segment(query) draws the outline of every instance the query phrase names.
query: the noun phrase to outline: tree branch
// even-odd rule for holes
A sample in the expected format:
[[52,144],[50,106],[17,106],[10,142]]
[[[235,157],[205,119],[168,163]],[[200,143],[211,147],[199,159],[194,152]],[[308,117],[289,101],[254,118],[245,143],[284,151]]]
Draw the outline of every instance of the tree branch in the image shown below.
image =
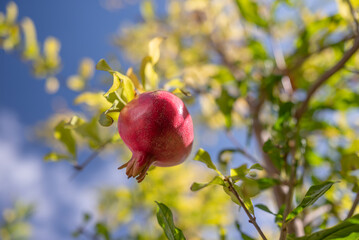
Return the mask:
[[[277,168],[273,164],[269,157],[262,149],[263,143],[264,143],[261,135],[263,129],[261,124],[259,120],[259,113],[263,104],[264,104],[265,100],[264,96],[265,92],[262,92],[258,101],[252,103],[247,99],[248,104],[251,108],[251,112],[253,116],[253,128],[258,145],[259,148],[262,154],[265,167],[269,176],[274,177],[279,176],[279,172]],[[237,79],[243,74],[239,70],[237,65],[229,60],[225,52],[222,44],[218,44],[213,37],[212,35],[209,40],[209,43],[221,58],[223,63],[232,73]],[[285,195],[283,191],[280,186],[274,186],[273,190],[278,210],[284,202]]]
[[359,48],[359,38],[356,38],[352,47],[346,52],[345,52],[343,56],[338,63],[337,63],[319,77],[310,88],[307,93],[307,96],[295,113],[295,116],[297,120],[299,120],[305,112],[307,109],[310,101],[312,97],[316,92],[328,79],[342,68],[343,68],[346,63],[354,54]]
[[350,209],[346,218],[347,219],[353,216],[354,213],[356,208],[359,203],[359,192],[357,193],[352,205],[351,209]]
[[355,26],[355,32],[357,36],[359,33],[359,23],[357,17],[356,19],[356,14],[352,4],[350,0],[345,0],[347,3],[350,9],[351,13]]
[[256,219],[249,211],[235,189],[234,190],[233,184],[230,179],[226,178],[225,181],[228,182],[229,186],[229,190],[233,193],[239,202],[242,207],[245,211],[250,220],[248,221],[251,223],[252,223],[262,238],[263,240],[267,240],[266,236],[264,234],[259,226],[256,221]]
[[99,155],[99,154],[106,146],[108,144],[113,140],[111,139],[109,139],[109,140],[100,145],[81,165],[76,165],[72,166],[77,170],[71,177],[71,180],[73,180],[87,165]]
[[325,50],[341,43],[343,43],[354,38],[355,37],[353,34],[349,34],[351,35],[346,36],[340,40],[334,43],[333,43],[323,46],[320,47],[316,50],[301,57],[298,57],[296,61],[292,64],[288,71],[293,71],[293,70],[298,68],[310,57],[316,54],[318,54]]

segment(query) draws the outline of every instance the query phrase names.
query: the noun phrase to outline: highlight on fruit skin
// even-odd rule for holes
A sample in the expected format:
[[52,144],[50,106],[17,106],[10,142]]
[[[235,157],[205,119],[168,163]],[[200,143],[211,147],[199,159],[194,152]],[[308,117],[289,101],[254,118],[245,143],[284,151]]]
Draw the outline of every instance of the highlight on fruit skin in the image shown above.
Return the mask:
[[132,152],[132,158],[126,163],[119,167],[119,169],[126,168],[126,174],[129,178],[133,177],[139,182],[143,181],[151,165],[162,167],[176,166],[186,160],[191,151],[194,137],[192,119],[187,109],[182,100],[175,95],[167,91],[157,90],[159,91],[146,92],[141,94],[136,98],[130,102],[121,110],[118,122],[118,130],[122,139]]

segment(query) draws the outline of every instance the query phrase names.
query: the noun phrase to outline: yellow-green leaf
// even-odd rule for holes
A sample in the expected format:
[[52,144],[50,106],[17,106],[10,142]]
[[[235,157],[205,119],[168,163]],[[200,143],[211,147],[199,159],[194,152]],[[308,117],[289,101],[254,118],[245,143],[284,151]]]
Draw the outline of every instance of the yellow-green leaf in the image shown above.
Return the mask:
[[61,160],[67,160],[71,159],[71,157],[67,155],[55,152],[51,152],[49,153],[44,156],[44,160],[47,161],[53,161],[55,162]]
[[60,141],[66,148],[69,153],[75,158],[76,158],[76,142],[71,131],[71,129],[66,128],[66,124],[65,121],[61,121],[55,128],[54,137]]
[[108,91],[104,94],[105,97],[109,95],[110,93],[114,92],[118,89],[119,89],[121,83],[120,80],[119,76],[115,73],[111,74],[113,75],[113,81],[112,85]]
[[8,23],[13,23],[15,22],[18,15],[18,8],[16,4],[16,3],[11,1],[11,2],[8,3],[6,7],[6,19]]
[[25,17],[21,25],[23,29],[25,40],[25,46],[24,51],[23,53],[25,58],[30,59],[35,59],[39,57],[39,46],[38,46],[36,30],[33,21],[29,18]]
[[74,104],[80,104],[84,103],[91,107],[99,108],[99,109],[103,111],[111,107],[112,105],[111,103],[106,100],[107,99],[103,97],[103,92],[99,92],[95,93],[91,92],[85,92],[81,94],[74,100]]
[[134,73],[132,68],[129,68],[127,71],[126,75],[130,78],[134,85],[139,91],[143,92],[143,87],[141,83],[139,81],[135,73]]
[[202,162],[206,164],[208,168],[215,170],[217,170],[216,166],[213,163],[210,156],[207,151],[203,150],[205,149],[200,148],[197,152],[194,158],[194,160]]
[[208,186],[213,185],[222,185],[223,187],[224,183],[224,182],[222,178],[218,176],[215,176],[210,182],[206,183],[199,183],[195,182],[191,185],[190,189],[192,190],[190,191],[197,191],[202,189]]
[[83,79],[87,80],[93,76],[94,72],[94,61],[90,58],[83,58],[81,62],[78,71],[79,77],[80,75]]
[[59,53],[61,46],[59,40],[53,37],[48,37],[45,39],[44,46],[44,55],[46,60],[51,67],[56,67],[59,63]]
[[164,38],[158,37],[157,37],[153,39],[149,42],[149,55],[152,59],[152,64],[155,65],[158,61],[160,57],[160,44],[162,43],[163,39]]
[[57,92],[60,86],[59,82],[57,78],[52,76],[53,77],[49,77],[46,79],[45,88],[46,92],[50,94],[53,94]]

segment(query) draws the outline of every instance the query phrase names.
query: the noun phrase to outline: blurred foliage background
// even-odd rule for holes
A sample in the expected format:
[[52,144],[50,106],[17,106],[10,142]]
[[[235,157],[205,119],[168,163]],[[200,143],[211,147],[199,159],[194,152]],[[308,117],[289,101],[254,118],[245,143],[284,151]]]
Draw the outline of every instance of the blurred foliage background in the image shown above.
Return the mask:
[[[140,21],[122,26],[118,32],[114,31],[112,43],[123,51],[132,68],[124,69],[118,59],[104,55],[112,69],[98,64],[98,69],[109,71],[99,77],[103,87],[95,89],[92,84],[97,59],[84,58],[79,64],[78,71],[67,79],[66,86],[79,95],[73,100],[76,107],[54,114],[39,124],[36,132],[38,137],[53,150],[45,156],[45,161],[68,161],[79,174],[101,151],[115,152],[121,164],[131,157],[117,133],[116,124],[106,128],[118,119],[118,112],[110,111],[123,108],[122,100],[128,102],[133,98],[134,88],[139,92],[160,89],[173,91],[186,102],[197,126],[201,126],[200,135],[211,130],[232,142],[232,146],[223,149],[217,156],[207,149],[223,175],[232,177],[238,184],[237,191],[256,204],[267,205],[276,217],[268,217],[273,223],[261,222],[269,240],[278,238],[283,224],[279,217],[285,218],[291,209],[300,203],[310,186],[329,181],[338,181],[309,209],[305,209],[288,227],[289,236],[304,236],[341,222],[355,211],[355,198],[359,190],[358,120],[359,89],[358,20],[359,0],[317,1],[267,0],[168,0],[159,12],[158,1],[143,0],[139,2],[142,15]],[[175,223],[188,239],[213,239],[207,235],[215,233],[214,239],[230,239],[239,234],[244,240],[258,237],[253,227],[245,224],[247,217],[238,213],[238,207],[220,187],[216,186],[193,192],[190,188],[193,182],[209,182],[216,174],[190,158],[185,164],[171,168],[154,168],[140,185],[131,180],[116,188],[104,186],[98,193],[98,219],[92,219],[92,213],[85,213],[83,222],[73,231],[73,236],[91,239],[166,239],[156,220],[156,200],[165,203],[173,212]],[[35,76],[45,80],[45,89],[50,94],[56,94],[60,84],[56,76],[61,70],[60,40],[49,36],[42,45],[37,41],[35,25],[29,17],[18,21],[16,3],[10,2],[4,12],[0,13],[0,46],[6,53],[18,53],[20,58],[29,63]],[[0,231],[2,239],[23,239],[30,234],[25,221],[31,211],[29,207],[15,204],[15,208],[4,212]],[[90,149],[94,153],[84,161],[78,162],[79,156]],[[193,153],[202,145],[203,138],[196,137]],[[263,167],[251,169],[246,166],[260,163]],[[257,218],[266,213],[256,207]],[[287,200],[291,192],[294,198]],[[279,226],[273,229],[274,222]],[[242,224],[247,227],[241,231]]]

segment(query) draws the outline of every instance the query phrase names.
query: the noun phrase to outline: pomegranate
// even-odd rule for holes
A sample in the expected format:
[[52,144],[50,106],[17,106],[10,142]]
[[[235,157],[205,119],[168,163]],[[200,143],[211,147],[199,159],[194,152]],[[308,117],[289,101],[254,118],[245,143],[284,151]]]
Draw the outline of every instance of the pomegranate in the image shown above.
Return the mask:
[[162,167],[174,166],[183,162],[189,154],[191,150],[194,136],[192,119],[186,107],[181,99],[168,91],[156,91],[143,93],[126,105],[120,113],[118,121],[118,127],[119,133],[122,139],[132,152],[132,158],[126,163],[119,167],[119,169],[126,168],[126,173],[128,178],[133,177],[139,182],[143,181],[151,165]]

